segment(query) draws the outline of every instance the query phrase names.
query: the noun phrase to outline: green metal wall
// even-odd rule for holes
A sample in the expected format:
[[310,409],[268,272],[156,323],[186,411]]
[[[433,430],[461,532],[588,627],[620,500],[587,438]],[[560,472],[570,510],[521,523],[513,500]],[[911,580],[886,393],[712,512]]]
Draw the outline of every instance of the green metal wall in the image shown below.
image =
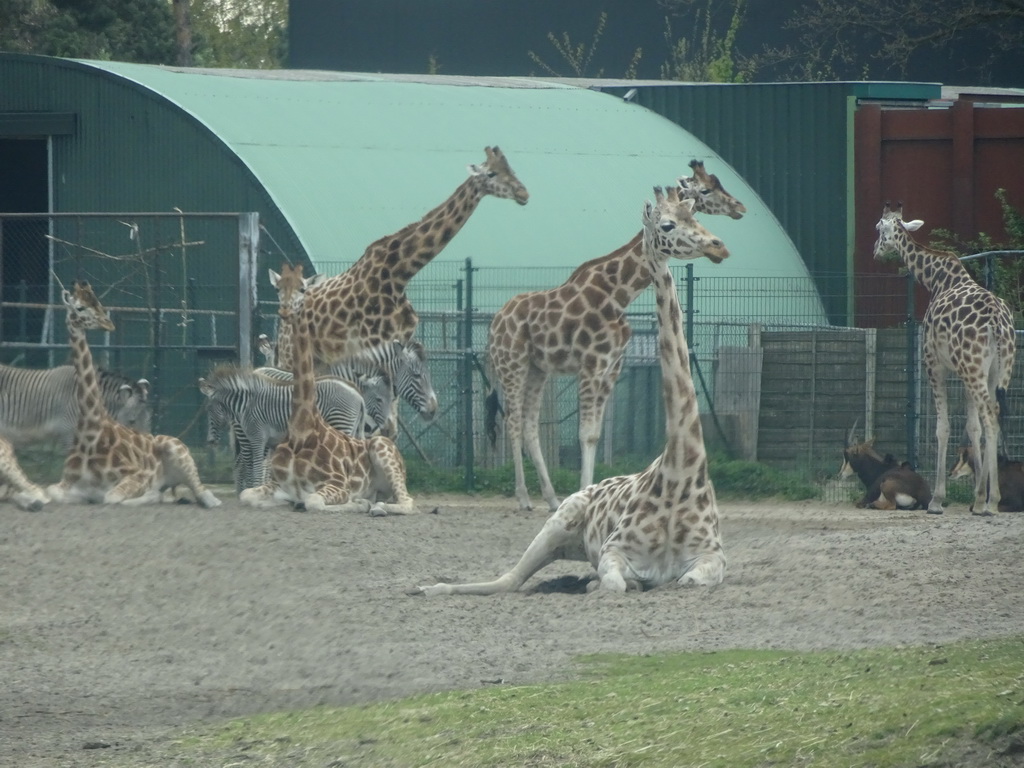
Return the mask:
[[[153,211],[172,212],[176,207],[195,212],[259,212],[267,237],[261,248],[270,250],[270,261],[281,261],[277,247],[290,254],[304,253],[296,235],[253,175],[217,137],[199,121],[149,89],[99,69],[51,58],[3,54],[4,64],[0,69],[0,112],[29,111],[75,113],[75,134],[52,137],[53,212]],[[204,261],[205,281],[217,285],[234,282],[237,277],[237,248],[225,250],[222,259]],[[96,186],[95,179],[117,179],[118,183]]]
[[[783,225],[819,286],[832,322],[846,324],[852,320],[848,279],[852,263],[854,225],[853,208],[853,115],[858,99],[897,99],[920,100],[940,97],[941,90],[938,84],[902,83],[838,82],[826,83],[690,84],[678,83],[644,84],[637,89],[635,101],[684,127],[724,158],[753,188]],[[625,93],[629,86],[602,89]]]

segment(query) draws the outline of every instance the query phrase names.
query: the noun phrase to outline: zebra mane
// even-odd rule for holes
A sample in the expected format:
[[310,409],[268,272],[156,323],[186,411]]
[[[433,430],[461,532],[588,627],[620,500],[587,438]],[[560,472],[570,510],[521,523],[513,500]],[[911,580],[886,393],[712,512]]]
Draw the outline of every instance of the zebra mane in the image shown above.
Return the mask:
[[269,385],[275,386],[290,387],[291,381],[281,380],[255,372],[251,368],[243,367],[232,364],[222,364],[215,367],[210,373],[206,380],[212,388],[220,390],[243,391],[252,391],[263,389]]

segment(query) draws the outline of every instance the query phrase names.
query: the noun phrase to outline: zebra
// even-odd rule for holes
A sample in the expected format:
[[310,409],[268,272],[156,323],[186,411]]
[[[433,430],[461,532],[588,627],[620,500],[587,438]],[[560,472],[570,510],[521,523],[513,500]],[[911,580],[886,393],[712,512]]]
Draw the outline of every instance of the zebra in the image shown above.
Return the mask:
[[[364,375],[353,377],[330,374],[329,377],[338,378],[354,386],[363,398],[366,417],[363,436],[367,437],[377,434],[382,434],[387,425],[393,423],[395,406],[393,388],[389,378],[382,374]],[[254,373],[261,374],[278,380],[290,382],[293,378],[291,372],[267,366],[254,369]]]
[[[79,413],[79,406],[75,391],[75,371],[72,365],[64,365],[46,369],[29,369],[0,364],[0,435],[17,447],[48,441],[55,442],[67,453],[72,446]],[[133,381],[117,373],[99,369],[99,385],[107,412],[121,424],[141,432],[150,433],[152,414],[148,401],[150,383],[144,378]]]
[[[421,418],[428,421],[435,416],[438,406],[437,395],[433,388],[424,347],[419,341],[413,340],[403,343],[398,340],[367,350],[355,357],[333,364],[327,368],[328,373],[350,379],[354,377],[378,374],[385,374],[392,382],[395,395],[405,401],[420,414]],[[381,428],[382,434],[396,440],[398,413],[395,408],[390,418]]]
[[[291,408],[291,385],[289,381],[233,366],[219,366],[206,378],[199,378],[199,387],[206,400],[208,419],[208,442],[213,444],[219,441],[222,432],[230,429],[235,442],[234,476],[237,491],[264,484],[265,479],[264,462],[267,455],[286,435]],[[356,437],[363,437],[366,420],[365,404],[359,392],[347,382],[331,376],[317,378],[317,404],[325,420],[334,428]]]
[[[427,421],[433,419],[438,407],[438,400],[432,384],[424,346],[416,339],[404,343],[394,340],[389,343],[364,351],[357,356],[331,365],[325,372],[359,384],[362,377],[382,375],[388,377],[393,384],[394,395],[404,400]],[[280,371],[276,367],[276,347],[266,334],[260,334],[257,343],[258,350],[265,358],[267,368],[257,370]],[[374,422],[379,426],[381,434],[396,439],[398,412],[396,407],[386,419],[377,418],[376,413],[372,413]],[[371,413],[371,405],[364,390],[368,413]]]

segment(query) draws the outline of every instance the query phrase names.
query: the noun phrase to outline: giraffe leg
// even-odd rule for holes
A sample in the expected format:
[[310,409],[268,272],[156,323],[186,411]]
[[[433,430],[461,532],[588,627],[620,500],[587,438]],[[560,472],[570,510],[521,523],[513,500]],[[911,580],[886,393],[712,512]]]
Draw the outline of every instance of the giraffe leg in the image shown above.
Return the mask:
[[120,504],[137,505],[160,502],[160,491],[153,487],[153,478],[151,472],[136,472],[125,476],[112,488],[106,491],[103,498],[103,504]]
[[597,449],[601,434],[606,405],[620,373],[623,359],[621,355],[607,370],[597,374],[581,371],[579,387],[579,438],[581,449],[581,464],[580,489],[584,488],[593,483]]
[[516,591],[535,573],[558,558],[560,552],[566,545],[582,540],[586,511],[591,499],[588,491],[580,491],[566,498],[555,512],[550,516],[514,567],[495,581],[458,584],[441,583],[431,586],[418,586],[411,594],[431,595],[470,594],[484,595]]
[[0,462],[3,466],[0,481],[7,486],[12,500],[19,508],[29,511],[39,511],[50,499],[43,489],[30,481],[25,475],[17,461],[13,448],[5,441],[0,441]]
[[543,497],[547,502],[551,511],[557,510],[559,504],[546,465],[541,448],[539,426],[544,387],[547,380],[547,374],[531,365],[524,390],[523,405],[523,431],[526,448],[536,469]]
[[505,414],[506,432],[510,440],[515,476],[515,494],[520,510],[527,511],[533,508],[529,498],[525,477],[523,453],[523,382],[517,381],[502,381],[502,388],[505,398]]
[[946,495],[947,453],[950,428],[949,423],[948,402],[946,388],[946,371],[940,369],[937,363],[930,361],[926,361],[932,390],[936,413],[936,433],[937,451],[936,480],[932,498],[927,511],[930,514],[943,514],[943,505]]
[[182,484],[187,486],[192,492],[199,504],[207,508],[220,506],[221,502],[200,480],[196,465],[187,447],[179,439],[164,435],[154,435],[154,441],[163,474],[161,485],[167,487]]
[[371,502],[364,498],[352,498],[349,490],[336,484],[326,484],[304,497],[303,503],[307,511],[334,512],[368,514],[371,509]]
[[373,467],[373,485],[376,491],[384,495],[384,500],[373,503],[370,512],[371,516],[418,514],[418,510],[406,487],[406,474],[403,460],[395,444],[388,438],[373,438],[367,442],[367,448],[370,452],[371,463]]
[[292,503],[277,493],[278,486],[271,481],[266,484],[249,488],[243,489],[239,496],[240,502],[254,507],[265,508],[283,506]]
[[989,402],[981,406],[981,415],[984,443],[984,463],[979,474],[981,481],[976,485],[975,500],[972,512],[984,516],[990,516],[998,512],[1000,497],[1000,491],[998,481],[998,452],[999,430],[998,419],[993,405]]

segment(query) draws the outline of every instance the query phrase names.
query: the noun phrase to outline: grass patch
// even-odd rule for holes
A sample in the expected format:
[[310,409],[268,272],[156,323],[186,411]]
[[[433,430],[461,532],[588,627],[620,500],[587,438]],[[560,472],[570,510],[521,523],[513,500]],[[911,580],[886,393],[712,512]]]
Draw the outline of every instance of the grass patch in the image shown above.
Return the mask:
[[[782,471],[757,462],[732,460],[712,455],[709,460],[709,471],[719,496],[725,498],[804,500],[822,497],[820,487],[805,480],[797,473]],[[407,484],[411,493],[465,492],[465,474],[460,470],[445,470],[432,467],[419,460],[406,459]],[[475,493],[513,497],[515,488],[514,465],[509,463],[497,468],[476,468],[475,473]],[[599,464],[595,467],[595,481],[616,476],[634,474],[646,468],[650,461],[636,457],[624,457],[613,465]],[[564,497],[578,490],[579,474],[577,470],[557,469],[550,472],[556,493]],[[532,463],[526,460],[524,468],[528,488],[535,497],[538,493],[539,483]]]
[[772,651],[737,651],[633,657],[597,656],[581,659],[579,680],[562,684],[492,688],[444,693],[360,707],[318,709],[245,718],[191,733],[171,745],[176,765],[335,766],[389,768],[420,766],[531,766],[676,768],[683,766],[738,768],[761,766],[985,766],[1007,764],[1024,745],[1024,638],[1014,638],[936,646],[842,652],[792,653]]

